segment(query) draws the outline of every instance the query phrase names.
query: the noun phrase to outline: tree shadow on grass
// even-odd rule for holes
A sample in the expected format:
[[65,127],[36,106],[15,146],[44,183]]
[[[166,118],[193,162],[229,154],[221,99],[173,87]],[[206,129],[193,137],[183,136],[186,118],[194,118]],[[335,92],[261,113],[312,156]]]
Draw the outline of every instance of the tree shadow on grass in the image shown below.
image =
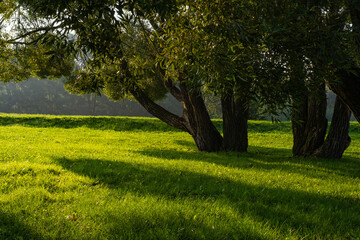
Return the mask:
[[[95,159],[80,159],[56,158],[55,161],[64,168],[77,174],[94,179],[94,184],[102,184],[110,188],[132,193],[142,196],[156,196],[170,201],[193,200],[203,202],[219,201],[221,205],[236,210],[236,215],[226,216],[217,220],[241,225],[242,220],[240,216],[251,216],[255,221],[280,231],[281,238],[285,238],[292,231],[296,231],[301,237],[311,233],[313,238],[318,238],[360,237],[360,217],[356,213],[360,212],[360,201],[356,198],[348,199],[291,189],[275,188],[269,188],[263,185],[253,185],[237,181],[232,181],[227,178],[214,176],[176,169],[166,169],[161,166],[154,166],[146,164],[135,164]],[[247,232],[237,232],[238,225],[228,229],[212,229],[193,220],[182,221],[177,219],[173,220],[173,224],[167,224],[160,219],[158,224],[162,225],[172,232],[176,232],[179,224],[186,228],[190,226],[200,229],[201,233],[206,234],[205,238],[218,239],[216,238],[231,239],[235,233],[240,234],[238,238],[260,239],[265,238],[259,233],[257,228],[248,229]],[[190,232],[185,236],[191,236]]]
[[[249,146],[249,149],[247,153],[226,152],[209,154],[183,151],[171,150],[147,149],[135,152],[140,154],[152,157],[160,157],[164,159],[177,160],[187,160],[200,161],[218,164],[227,167],[249,167],[249,166],[266,170],[280,170],[304,175],[315,178],[319,177],[323,179],[323,175],[318,173],[328,174],[330,173],[338,175],[355,178],[360,178],[360,158],[344,156],[343,158],[339,159],[304,158],[302,157],[292,157],[292,153],[290,149],[280,148],[274,148],[255,146]],[[193,145],[190,141],[178,140],[176,143],[191,148]]]
[[36,232],[29,226],[28,226],[20,221],[19,222],[19,217],[13,214],[3,213],[5,212],[0,211],[0,239],[37,239],[46,239],[40,235],[40,234]]

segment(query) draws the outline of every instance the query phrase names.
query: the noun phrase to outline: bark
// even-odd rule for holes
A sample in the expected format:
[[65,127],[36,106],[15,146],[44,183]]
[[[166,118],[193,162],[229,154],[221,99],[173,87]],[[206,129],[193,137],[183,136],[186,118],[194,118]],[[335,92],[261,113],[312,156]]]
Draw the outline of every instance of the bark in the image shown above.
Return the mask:
[[[325,140],[324,141],[327,125],[327,121],[325,117],[326,105],[326,98],[322,95],[321,98],[317,97],[304,97],[300,105],[298,101],[297,111],[293,111],[292,121],[293,123],[293,134],[294,138],[293,155],[296,156],[308,157],[310,156],[322,158],[342,158],[343,153],[350,144],[351,139],[348,135],[349,129],[350,112],[347,106],[341,101],[340,97],[337,97],[334,109],[334,112],[329,132]],[[298,124],[301,120],[302,124]]]
[[138,88],[130,91],[137,101],[151,114],[169,125],[189,133],[193,138],[197,146],[199,151],[216,152],[221,150],[222,138],[220,134],[213,124],[207,111],[202,97],[200,92],[194,91],[190,93],[186,92],[184,99],[185,104],[184,113],[182,117],[173,114],[151,100],[141,89]]
[[292,121],[294,142],[293,151],[293,156],[303,156],[305,157],[310,156],[324,143],[324,139],[326,134],[327,125],[326,112],[326,99],[325,88],[323,84],[316,92],[318,94],[314,94],[308,97],[304,95],[301,99],[301,102],[298,102],[296,107],[293,111]]
[[301,96],[296,97],[294,100],[291,118],[292,125],[293,139],[293,146],[292,151],[294,156],[301,156],[302,154],[302,147],[304,146],[306,139],[306,135],[305,135],[308,116],[308,97],[305,95]]
[[189,132],[193,138],[197,146],[200,151],[215,152],[222,150],[221,148],[223,139],[211,120],[209,114],[207,110],[201,93],[199,90],[193,89],[189,90],[187,85],[184,83],[180,83],[180,88],[183,95],[183,103],[184,107],[183,118],[187,121],[188,125]]
[[131,93],[134,97],[149,113],[158,118],[169,125],[176,128],[190,133],[190,129],[188,129],[188,125],[187,123],[183,118],[176,115],[168,111],[159,105],[154,102],[139,88],[134,88],[130,90]]
[[226,151],[230,151],[247,152],[248,144],[248,139],[247,124],[249,112],[247,101],[237,98],[235,101],[232,90],[227,94],[221,97],[221,101],[223,116],[223,143],[222,148]]
[[323,145],[318,149],[314,152],[313,156],[323,158],[341,158],[344,152],[350,144],[351,140],[348,134],[349,132],[349,122],[351,114],[350,110],[348,108],[342,101],[339,97],[336,97],[333,116],[329,132]]
[[326,108],[327,104],[326,100],[325,89],[322,96],[315,96],[309,97],[308,108],[308,117],[305,131],[306,139],[304,146],[302,148],[302,156],[309,156],[313,154],[315,150],[319,148],[324,142],[325,134],[326,136],[327,124],[328,122],[326,118]]

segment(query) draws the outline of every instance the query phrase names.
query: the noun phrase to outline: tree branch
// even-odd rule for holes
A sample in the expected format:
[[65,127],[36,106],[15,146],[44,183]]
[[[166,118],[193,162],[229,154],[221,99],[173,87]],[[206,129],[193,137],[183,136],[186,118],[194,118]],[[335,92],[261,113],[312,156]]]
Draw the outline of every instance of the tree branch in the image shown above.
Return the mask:
[[189,132],[188,128],[186,127],[186,123],[185,119],[174,114],[168,111],[159,105],[154,102],[139,88],[135,88],[130,90],[130,92],[135,98],[149,113],[158,118],[162,121],[166,123],[171,126],[184,131]]

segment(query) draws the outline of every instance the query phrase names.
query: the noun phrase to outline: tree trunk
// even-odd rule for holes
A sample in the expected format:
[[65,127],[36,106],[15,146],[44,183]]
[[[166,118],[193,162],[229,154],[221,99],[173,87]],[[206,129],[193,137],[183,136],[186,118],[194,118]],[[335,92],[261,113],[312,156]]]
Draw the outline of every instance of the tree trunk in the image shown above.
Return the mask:
[[205,105],[201,92],[195,89],[193,89],[190,91],[185,83],[180,83],[180,88],[183,95],[183,103],[184,107],[183,118],[187,121],[188,125],[189,132],[193,138],[197,146],[200,151],[215,152],[222,150],[221,148],[223,139],[211,120],[208,112]]
[[221,101],[223,116],[223,137],[224,137],[222,146],[223,150],[228,151],[247,152],[248,144],[248,139],[247,124],[249,112],[247,101],[245,101],[240,98],[234,99],[232,90],[227,94],[221,97]]
[[130,91],[137,101],[151,114],[169,125],[187,132],[193,137],[197,146],[199,151],[216,152],[221,150],[222,138],[220,134],[213,124],[206,109],[203,99],[200,92],[194,90],[189,93],[184,85],[182,92],[184,95],[184,115],[181,117],[174,114],[161,107],[161,106],[152,101],[141,89],[137,88]]
[[154,102],[140,89],[139,88],[135,88],[130,90],[130,92],[134,97],[149,113],[158,118],[169,125],[176,128],[190,133],[189,129],[188,128],[187,123],[183,118],[173,114]]
[[349,131],[349,122],[351,113],[346,105],[342,101],[338,96],[336,98],[333,115],[329,132],[323,145],[318,149],[314,152],[313,156],[323,158],[341,158],[344,152],[350,144],[351,139],[348,135]]
[[324,139],[326,134],[327,125],[326,112],[326,100],[325,87],[323,84],[316,93],[318,93],[311,96],[301,98],[301,102],[297,103],[298,107],[298,112],[293,112],[297,110],[295,108],[293,111],[292,121],[293,125],[293,135],[294,139],[293,154],[295,156],[303,156],[305,157],[310,156],[324,143]]
[[302,149],[305,143],[306,139],[306,135],[305,135],[308,116],[308,96],[304,95],[303,96],[299,96],[292,101],[294,101],[292,111],[291,120],[292,124],[293,142],[293,146],[292,151],[294,156],[301,156],[302,154]]

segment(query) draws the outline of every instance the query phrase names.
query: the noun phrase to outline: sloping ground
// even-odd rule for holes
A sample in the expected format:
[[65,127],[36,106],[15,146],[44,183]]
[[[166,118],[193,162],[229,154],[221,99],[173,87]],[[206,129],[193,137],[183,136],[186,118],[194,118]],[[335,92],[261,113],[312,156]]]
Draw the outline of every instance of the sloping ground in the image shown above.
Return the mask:
[[[229,153],[198,153],[190,135],[173,130],[155,119],[137,118],[83,117],[62,117],[19,115],[0,115],[0,239],[243,239],[360,239],[360,131],[358,122],[351,125],[352,143],[341,160],[291,158],[291,132],[289,123],[275,125],[269,122],[250,122],[250,152],[245,154]],[[215,122],[220,129],[221,122]]]

